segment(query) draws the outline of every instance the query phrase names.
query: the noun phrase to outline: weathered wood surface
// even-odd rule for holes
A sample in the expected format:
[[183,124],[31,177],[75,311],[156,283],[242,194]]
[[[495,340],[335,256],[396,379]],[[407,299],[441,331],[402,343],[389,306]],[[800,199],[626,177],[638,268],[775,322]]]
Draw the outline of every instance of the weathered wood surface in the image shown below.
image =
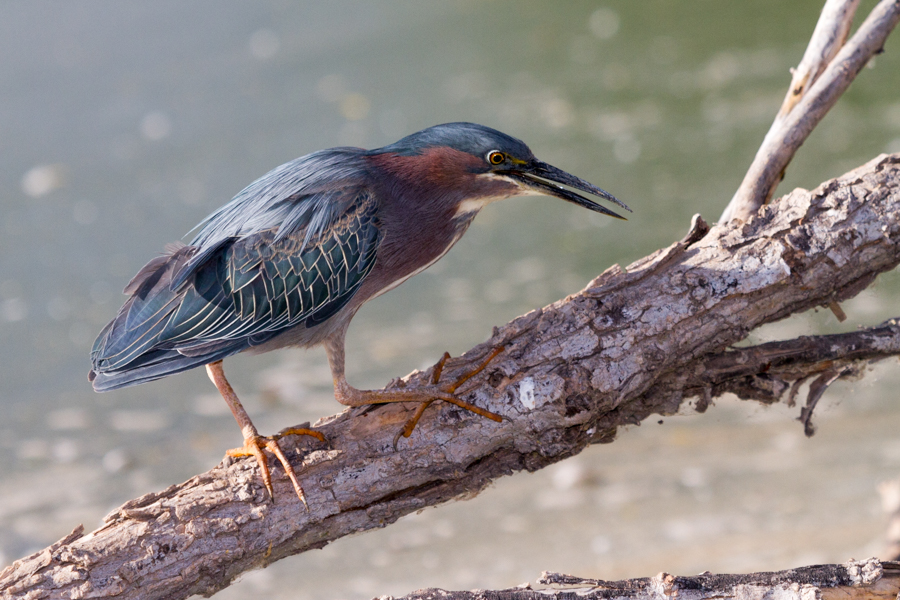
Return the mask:
[[858,4],[858,0],[827,0],[806,52],[797,68],[784,102],[737,191],[720,218],[722,222],[737,218],[745,221],[770,199],[795,153],[872,57],[881,52],[886,40],[900,19],[900,0],[881,0],[850,39],[845,42]]
[[664,598],[683,600],[751,600],[755,599],[838,600],[894,600],[900,590],[900,563],[879,561],[874,558],[862,561],[851,561],[845,564],[816,565],[783,571],[734,575],[708,574],[687,577],[661,573],[654,577],[619,581],[606,581],[582,578],[554,573],[544,573],[536,586],[525,584],[516,588],[501,590],[446,591],[439,589],[420,590],[401,598],[383,597],[378,600],[606,600],[610,599],[637,600],[658,600]]
[[[350,534],[386,525],[411,512],[480,492],[492,479],[520,470],[535,470],[579,452],[589,444],[613,441],[618,426],[637,422],[654,413],[675,413],[690,392],[708,397],[725,384],[702,380],[708,364],[735,356],[728,348],[756,327],[800,311],[853,296],[900,259],[900,155],[885,155],[811,192],[797,189],[746,223],[725,224],[710,229],[697,217],[686,239],[621,269],[614,265],[581,292],[523,316],[494,331],[491,339],[448,363],[444,375],[451,377],[472,367],[496,346],[506,350],[461,390],[463,397],[508,418],[499,424],[440,403],[428,411],[412,437],[392,449],[393,436],[409,414],[409,407],[396,405],[340,413],[315,424],[328,438],[328,445],[300,438],[290,450],[310,503],[304,511],[280,469],[275,471],[276,505],[269,502],[252,459],[225,463],[184,483],[129,502],[108,516],[101,528],[85,535],[80,528],[53,546],[17,562],[0,572],[0,598],[183,598],[195,593],[212,594],[243,572]],[[418,371],[396,385],[425,384],[430,374]]]

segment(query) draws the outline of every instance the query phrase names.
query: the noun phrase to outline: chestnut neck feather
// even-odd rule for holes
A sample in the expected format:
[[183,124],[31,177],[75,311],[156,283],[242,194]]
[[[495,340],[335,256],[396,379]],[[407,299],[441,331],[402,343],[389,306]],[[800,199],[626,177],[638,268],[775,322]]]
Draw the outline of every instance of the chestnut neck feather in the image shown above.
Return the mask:
[[391,281],[402,280],[442,256],[463,234],[475,216],[475,212],[459,216],[457,208],[466,199],[501,194],[502,183],[476,176],[485,170],[482,159],[448,147],[434,147],[412,156],[389,153],[376,154],[369,157],[372,167],[384,176],[376,178],[382,188],[375,194],[379,198],[383,237],[379,250],[377,266],[378,277]]

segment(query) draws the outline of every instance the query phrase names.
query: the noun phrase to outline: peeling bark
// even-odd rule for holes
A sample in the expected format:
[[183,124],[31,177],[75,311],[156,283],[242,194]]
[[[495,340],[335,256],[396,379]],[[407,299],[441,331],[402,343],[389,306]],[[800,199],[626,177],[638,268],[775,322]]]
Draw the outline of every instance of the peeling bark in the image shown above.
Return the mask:
[[654,577],[611,582],[554,573],[544,573],[535,587],[528,583],[513,589],[490,591],[480,590],[456,592],[437,589],[421,590],[401,598],[383,597],[379,600],[602,600],[610,599],[655,600],[662,598],[677,598],[681,600],[758,599],[769,598],[835,600],[879,599],[894,600],[900,590],[900,563],[879,561],[873,558],[863,561],[851,561],[845,564],[820,565],[780,571],[734,575],[705,574],[689,577],[676,576],[663,572]]
[[[655,414],[674,414],[691,394],[706,400],[725,389],[749,389],[747,397],[781,398],[788,382],[823,374],[823,362],[866,360],[897,353],[897,330],[868,332],[871,355],[858,354],[852,343],[829,358],[822,348],[806,356],[801,343],[784,362],[766,344],[752,349],[728,350],[754,328],[804,310],[852,297],[900,260],[900,155],[885,155],[810,192],[798,189],[763,209],[748,222],[709,227],[697,216],[686,239],[623,268],[612,266],[579,293],[521,317],[494,331],[491,339],[445,365],[445,376],[453,378],[477,365],[495,347],[505,350],[459,391],[464,399],[507,417],[498,424],[440,402],[428,410],[413,435],[392,449],[393,437],[411,412],[400,405],[346,411],[315,424],[330,440],[326,445],[303,437],[285,443],[308,497],[309,511],[304,510],[280,468],[273,472],[277,503],[269,502],[253,460],[230,460],[177,486],[130,501],[106,517],[103,527],[85,535],[81,528],[47,549],[12,564],[0,574],[0,598],[184,598],[192,594],[212,594],[245,571],[327,543],[345,535],[384,526],[415,510],[479,493],[492,479],[521,470],[533,471],[577,453],[590,444],[613,441],[617,428]],[[430,372],[415,372],[394,386],[428,385]],[[766,378],[785,382],[762,395],[760,381]],[[757,360],[757,373],[737,367]]]

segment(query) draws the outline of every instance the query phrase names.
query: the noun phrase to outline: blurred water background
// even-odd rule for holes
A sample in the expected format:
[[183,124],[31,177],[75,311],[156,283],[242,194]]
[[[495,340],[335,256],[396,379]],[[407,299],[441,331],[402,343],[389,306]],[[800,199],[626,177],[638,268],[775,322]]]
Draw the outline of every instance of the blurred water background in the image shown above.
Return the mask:
[[[391,378],[433,363],[445,349],[456,355],[486,338],[492,327],[575,291],[614,262],[624,265],[681,237],[696,211],[715,221],[732,195],[778,107],[821,9],[821,0],[536,2],[495,0],[262,2],[158,0],[146,3],[29,1],[0,3],[0,527],[0,567],[65,535],[79,522],[92,530],[109,510],[134,496],[166,487],[211,467],[241,439],[236,424],[201,370],[115,393],[95,395],[86,380],[90,343],[124,298],[118,293],[137,269],[257,176],[294,157],[332,145],[380,146],[434,123],[471,119],[524,139],[540,158],[610,190],[635,210],[627,223],[615,222],[554,199],[524,198],[489,206],[454,250],[430,270],[366,306],[355,319],[348,338],[350,382],[378,388]],[[508,477],[474,499],[428,510],[381,531],[357,536],[253,572],[217,598],[332,599],[407,593],[422,586],[500,588],[535,579],[544,568],[609,579],[656,574],[776,569],[878,554],[885,527],[876,488],[900,469],[898,364],[888,360],[857,383],[838,383],[826,395],[817,416],[818,434],[807,441],[792,409],[721,400],[705,415],[664,418],[620,433],[619,439],[536,474]],[[886,151],[900,151],[900,44],[893,38],[799,152],[778,192],[817,185]],[[338,412],[323,352],[316,350],[228,360],[229,375],[261,432]],[[754,340],[845,330],[895,316],[900,277],[891,273],[844,307],[850,319],[840,326],[828,311],[812,312],[763,329]]]

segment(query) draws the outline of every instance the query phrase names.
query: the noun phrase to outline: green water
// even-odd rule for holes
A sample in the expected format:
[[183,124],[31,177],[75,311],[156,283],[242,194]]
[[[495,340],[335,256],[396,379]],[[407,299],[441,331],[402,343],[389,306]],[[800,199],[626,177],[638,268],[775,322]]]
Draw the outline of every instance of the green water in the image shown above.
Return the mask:
[[[776,111],[820,10],[820,2],[747,1],[543,2],[524,1],[210,2],[25,2],[0,4],[0,428],[0,566],[56,540],[80,522],[92,529],[107,511],[129,498],[178,482],[215,464],[241,438],[228,412],[201,371],[99,396],[86,383],[89,343],[122,302],[119,291],[139,267],[252,180],[276,165],[319,148],[347,144],[376,147],[434,123],[470,119],[524,139],[540,158],[613,192],[635,210],[627,223],[614,222],[554,199],[523,198],[487,207],[461,242],[432,269],[366,306],[355,319],[347,343],[350,382],[370,387],[434,362],[445,349],[457,354],[488,337],[491,327],[575,291],[614,262],[624,265],[681,237],[695,212],[713,222],[731,197]],[[878,554],[884,521],[878,510],[877,482],[896,476],[900,455],[895,439],[897,368],[893,361],[857,384],[838,384],[825,397],[818,436],[806,441],[788,408],[761,409],[725,401],[702,417],[675,417],[624,433],[614,445],[591,450],[546,472],[508,478],[472,501],[430,510],[382,531],[347,540],[250,575],[221,597],[366,598],[429,586],[499,588],[535,579],[543,568],[608,579],[671,572],[771,569]],[[900,150],[900,47],[892,39],[872,69],[867,69],[800,151],[779,191],[814,186],[886,151]],[[323,354],[317,350],[229,360],[229,375],[260,429],[266,432],[338,411]],[[765,328],[758,338],[850,329],[895,316],[900,280],[894,273],[844,307],[851,319],[841,326],[822,311]]]

